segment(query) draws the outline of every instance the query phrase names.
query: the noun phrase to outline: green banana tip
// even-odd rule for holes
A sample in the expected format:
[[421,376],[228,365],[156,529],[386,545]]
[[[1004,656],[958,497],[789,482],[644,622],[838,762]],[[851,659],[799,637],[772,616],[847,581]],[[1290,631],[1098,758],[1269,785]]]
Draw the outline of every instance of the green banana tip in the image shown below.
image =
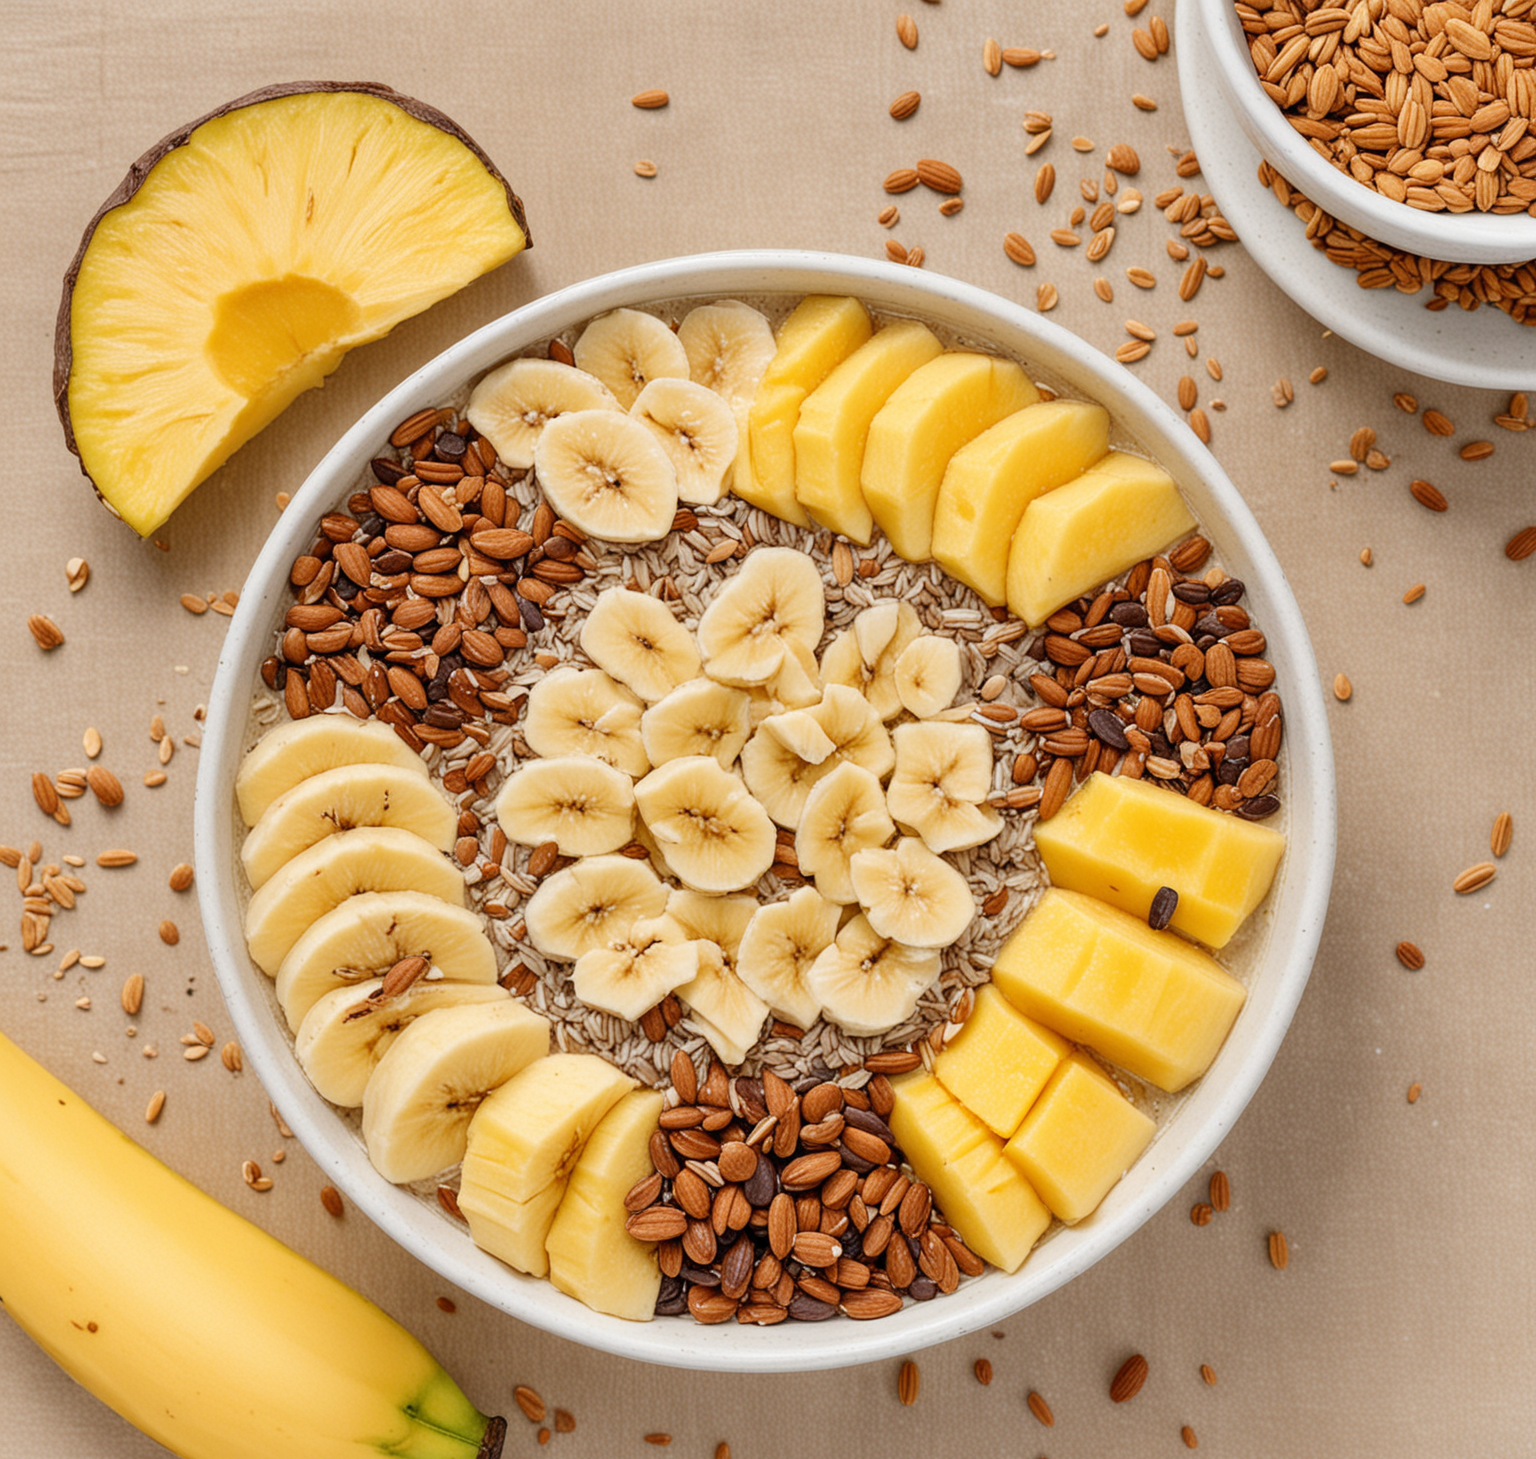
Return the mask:
[[500,1416],[493,1416],[488,1419],[481,1443],[477,1459],[500,1459],[507,1429],[506,1419]]

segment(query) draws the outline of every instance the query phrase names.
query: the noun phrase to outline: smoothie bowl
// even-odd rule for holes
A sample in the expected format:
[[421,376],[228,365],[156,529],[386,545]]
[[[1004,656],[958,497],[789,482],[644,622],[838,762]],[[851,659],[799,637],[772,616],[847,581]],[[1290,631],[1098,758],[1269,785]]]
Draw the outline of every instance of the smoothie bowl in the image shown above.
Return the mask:
[[526,1322],[606,1351],[677,1366],[769,1372],[863,1362],[958,1336],[1038,1300],[1123,1242],[1208,1158],[1267,1070],[1307,980],[1328,899],[1335,833],[1331,753],[1315,664],[1285,578],[1235,488],[1172,413],[1105,358],[1031,312],[955,281],[841,256],[756,251],[667,260],[576,285],[483,328],[403,383],[349,431],[295,496],[251,573],[218,670],[198,794],[198,878],[215,966],[245,1047],[283,1116],[340,1189],[395,1239],[450,1280]]

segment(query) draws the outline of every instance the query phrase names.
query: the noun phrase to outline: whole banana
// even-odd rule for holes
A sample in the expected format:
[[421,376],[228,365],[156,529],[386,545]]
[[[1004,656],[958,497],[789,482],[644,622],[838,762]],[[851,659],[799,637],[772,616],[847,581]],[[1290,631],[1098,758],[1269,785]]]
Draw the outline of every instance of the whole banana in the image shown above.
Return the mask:
[[203,1193],[142,1149],[0,1033],[0,1299],[6,1312],[77,1381],[156,1441],[185,1459],[365,1459],[377,1454],[409,1459],[498,1459],[506,1423],[481,1413],[419,1342],[367,1299]]

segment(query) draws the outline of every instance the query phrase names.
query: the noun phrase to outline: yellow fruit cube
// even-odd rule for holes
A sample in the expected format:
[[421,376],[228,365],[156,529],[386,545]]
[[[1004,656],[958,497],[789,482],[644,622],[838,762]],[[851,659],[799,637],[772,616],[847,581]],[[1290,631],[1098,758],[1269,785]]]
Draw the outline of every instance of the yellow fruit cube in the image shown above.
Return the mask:
[[750,469],[733,482],[733,491],[753,505],[796,525],[809,526],[811,522],[795,497],[795,451],[793,433],[803,401],[839,363],[871,337],[872,327],[867,308],[852,296],[807,296],[789,315],[777,335],[777,348],[760,382],[749,413]]
[[1055,816],[1035,827],[1035,843],[1056,886],[1087,893],[1145,920],[1157,890],[1167,885],[1179,894],[1171,928],[1217,949],[1223,947],[1268,893],[1286,842],[1282,832],[1206,807],[1151,782],[1095,773],[1070,797]]
[[888,1122],[918,1178],[930,1187],[935,1204],[948,1222],[977,1254],[1007,1273],[1017,1270],[1050,1222],[1050,1211],[1014,1165],[1003,1156],[1003,1142],[926,1072],[916,1071],[892,1081],[897,1096]]
[[929,328],[914,321],[896,321],[884,327],[839,364],[805,399],[793,432],[797,499],[815,521],[865,546],[870,542],[874,522],[859,482],[869,424],[895,389],[915,370],[942,352],[942,345]]
[[861,487],[874,519],[902,559],[922,562],[931,556],[933,521],[940,485],[947,465],[957,450],[999,421],[1038,400],[1040,395],[1018,364],[973,352],[950,352],[927,362],[898,386],[871,422],[861,470]]
[[1206,953],[1171,932],[1153,930],[1137,918],[1084,894],[1053,888],[1047,891],[1002,948],[993,967],[994,984],[1020,1011],[1073,1041],[1088,1045],[1119,1066],[1171,1093],[1205,1072],[1221,1046],[1246,998],[1245,988]]
[[1156,1124],[1129,1101],[1088,1055],[1075,1051],[1061,1063],[1004,1151],[1060,1220],[1071,1225],[1091,1213],[1151,1141]]
[[639,1322],[652,1319],[660,1284],[660,1273],[654,1243],[640,1242],[625,1232],[624,1194],[653,1171],[648,1143],[664,1103],[659,1091],[638,1089],[626,1094],[592,1131],[565,1191],[545,1242],[551,1283],[595,1310]]
[[1006,593],[1008,608],[1033,628],[1063,605],[1116,576],[1193,528],[1195,522],[1170,475],[1152,463],[1122,452],[1113,452],[1079,477],[1029,502],[1014,534],[1009,553]]
[[1108,452],[1108,414],[1102,406],[1077,400],[1040,401],[1012,414],[961,447],[951,459],[941,482],[934,516],[932,556],[949,575],[975,589],[988,603],[999,606],[1005,603],[1009,545],[1029,502],[1073,479]]
[[978,991],[972,1013],[961,1030],[936,1057],[933,1072],[947,1090],[1004,1140],[1013,1134],[1061,1060],[1070,1052],[1070,1045],[1058,1035],[1020,1013],[995,986],[985,986]]

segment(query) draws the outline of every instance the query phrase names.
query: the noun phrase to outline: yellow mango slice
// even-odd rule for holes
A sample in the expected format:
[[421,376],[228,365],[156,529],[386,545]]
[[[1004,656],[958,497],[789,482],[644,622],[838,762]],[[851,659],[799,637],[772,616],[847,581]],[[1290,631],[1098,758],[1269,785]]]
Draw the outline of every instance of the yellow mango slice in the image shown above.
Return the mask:
[[1040,401],[1008,416],[960,448],[951,459],[942,477],[933,520],[932,557],[949,575],[973,588],[987,602],[998,607],[1005,603],[1009,545],[1029,502],[1075,478],[1108,452],[1108,414],[1102,406],[1080,400]]
[[1050,1211],[1003,1151],[1003,1142],[926,1072],[916,1071],[892,1081],[897,1096],[888,1122],[918,1178],[930,1187],[935,1205],[970,1248],[1006,1273],[1016,1271],[1050,1223]]
[[1157,1126],[1128,1100],[1092,1059],[1076,1050],[1062,1061],[1004,1151],[1059,1219],[1071,1225],[1091,1213],[1149,1144]]
[[795,525],[810,526],[810,520],[796,498],[794,431],[803,401],[845,359],[870,338],[873,326],[863,302],[849,296],[807,296],[787,317],[777,336],[777,349],[760,382],[749,413],[750,469],[737,474],[731,490],[753,505]]
[[946,1089],[1004,1140],[1012,1136],[1062,1059],[1070,1052],[1070,1045],[1057,1034],[1021,1014],[995,986],[985,986],[978,991],[972,1013],[961,1030],[936,1057],[933,1072]]
[[1171,477],[1152,462],[1121,452],[1113,452],[1074,480],[1028,503],[1010,545],[1006,588],[1007,606],[1033,628],[1063,605],[1116,576],[1192,529],[1196,524]]
[[913,372],[892,394],[871,422],[861,470],[861,488],[875,520],[901,558],[922,562],[931,556],[933,521],[940,485],[947,465],[957,450],[1005,417],[1038,401],[1040,395],[1018,364],[974,352],[952,352],[937,357]]
[[1145,920],[1156,892],[1167,885],[1179,894],[1170,927],[1213,948],[1223,948],[1269,890],[1286,842],[1281,832],[1202,805],[1148,781],[1095,773],[1069,798],[1055,817],[1035,827],[1035,842],[1055,885],[1084,892]]
[[870,423],[898,386],[922,365],[942,353],[942,345],[929,328],[914,321],[898,321],[884,327],[839,364],[803,402],[794,431],[795,491],[798,500],[815,521],[863,545],[869,545],[874,521],[860,486],[860,475]]
[[1203,1073],[1219,1050],[1245,1000],[1246,990],[1206,953],[1171,932],[1155,931],[1131,915],[1082,893],[1053,888],[1046,892],[1002,948],[993,967],[994,984],[1020,1011],[1073,1041],[1088,1045],[1119,1066],[1171,1093]]

